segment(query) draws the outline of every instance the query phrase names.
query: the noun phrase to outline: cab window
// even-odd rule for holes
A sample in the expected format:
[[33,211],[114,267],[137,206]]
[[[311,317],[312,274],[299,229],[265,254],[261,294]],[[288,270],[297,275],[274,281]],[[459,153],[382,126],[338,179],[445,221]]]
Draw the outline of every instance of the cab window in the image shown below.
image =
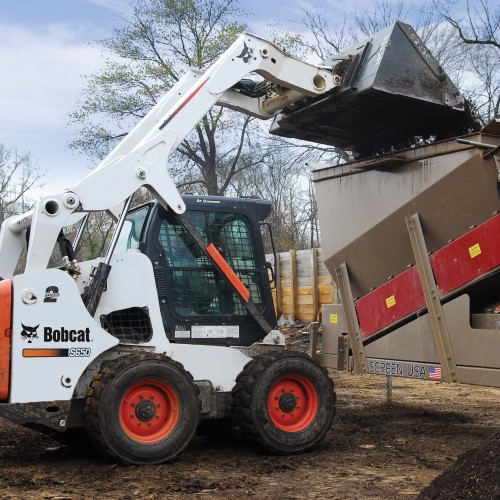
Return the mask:
[[[210,260],[172,214],[167,214],[160,227],[159,242],[164,251],[166,272],[170,282],[171,296],[170,300],[175,311],[182,316],[235,314],[247,315],[246,309],[240,302],[227,282],[213,266]],[[246,286],[250,289],[252,300],[260,309],[262,304],[257,255],[250,221],[242,214],[217,212],[188,211],[187,216],[206,240],[215,245]]]
[[118,239],[115,251],[117,253],[125,252],[130,249],[138,249],[142,231],[150,206],[148,205],[129,212],[127,216]]

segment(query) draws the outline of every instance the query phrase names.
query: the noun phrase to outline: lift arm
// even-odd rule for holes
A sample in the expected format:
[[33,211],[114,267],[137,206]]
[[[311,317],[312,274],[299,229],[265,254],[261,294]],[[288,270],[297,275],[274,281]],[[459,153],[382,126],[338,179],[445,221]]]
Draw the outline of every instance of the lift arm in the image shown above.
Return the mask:
[[[185,205],[167,169],[168,158],[207,112],[217,103],[263,119],[270,118],[289,104],[306,96],[320,95],[329,91],[339,84],[340,78],[324,69],[296,59],[286,54],[270,42],[249,34],[242,34],[226,52],[205,72],[189,71],[158,103],[93,171],[69,191],[41,199],[31,212],[7,219],[2,225],[0,233],[0,275],[6,277],[12,275],[25,239],[26,228],[31,227],[25,273],[46,268],[54,244],[62,228],[76,222],[88,212],[106,210],[122,205],[127,198],[142,186],[147,187],[162,205],[181,215],[185,210]],[[249,73],[257,73],[270,83],[268,93],[259,97],[252,97],[232,88]]]

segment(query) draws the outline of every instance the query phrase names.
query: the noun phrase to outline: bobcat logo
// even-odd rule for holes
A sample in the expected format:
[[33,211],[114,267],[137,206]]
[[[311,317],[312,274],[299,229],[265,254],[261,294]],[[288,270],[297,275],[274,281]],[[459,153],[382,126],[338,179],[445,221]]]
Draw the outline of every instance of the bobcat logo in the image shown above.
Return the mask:
[[240,55],[236,56],[238,58],[242,58],[243,62],[246,63],[250,60],[253,54],[253,49],[249,48],[244,41],[244,47]]
[[32,343],[32,339],[37,339],[38,337],[36,330],[41,325],[38,325],[34,327],[24,326],[26,325],[22,324],[23,330],[21,333],[21,338],[22,336],[23,340],[28,340],[28,343]]

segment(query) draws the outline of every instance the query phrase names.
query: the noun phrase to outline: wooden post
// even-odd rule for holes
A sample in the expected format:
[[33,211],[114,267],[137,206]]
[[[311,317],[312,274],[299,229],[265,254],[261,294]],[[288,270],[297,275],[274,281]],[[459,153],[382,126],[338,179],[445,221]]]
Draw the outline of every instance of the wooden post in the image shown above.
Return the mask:
[[276,313],[278,320],[282,314],[282,295],[281,272],[281,262],[280,255],[278,252],[276,255],[275,262],[276,296]]
[[338,290],[336,281],[332,279],[331,283],[330,302],[328,303],[338,303]]
[[297,294],[298,290],[297,283],[296,253],[296,250],[289,250],[290,260],[290,280],[291,292],[292,310],[291,312],[292,320],[295,321],[297,320]]
[[311,275],[312,289],[313,311],[313,316],[312,321],[314,322],[318,321],[319,309],[319,301],[318,278],[318,268],[317,249],[314,247],[311,251]]
[[393,391],[392,393],[393,385],[393,378],[391,375],[387,375],[386,387],[387,397],[387,401],[388,403],[392,402],[392,397]]

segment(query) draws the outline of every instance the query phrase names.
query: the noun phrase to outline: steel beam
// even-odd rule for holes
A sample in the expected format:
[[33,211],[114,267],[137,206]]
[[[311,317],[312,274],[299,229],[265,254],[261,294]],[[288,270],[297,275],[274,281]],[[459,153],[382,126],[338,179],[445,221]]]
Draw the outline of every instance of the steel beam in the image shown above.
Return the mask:
[[442,368],[443,377],[446,382],[460,383],[455,358],[449,333],[442,307],[438,287],[434,277],[418,213],[405,219],[410,238],[412,248],[415,258],[417,268],[427,307],[433,334]]
[[346,264],[343,263],[336,268],[337,283],[340,288],[347,326],[351,349],[353,354],[354,362],[354,369],[356,373],[367,373],[367,362],[363,344],[361,331],[357,316]]

